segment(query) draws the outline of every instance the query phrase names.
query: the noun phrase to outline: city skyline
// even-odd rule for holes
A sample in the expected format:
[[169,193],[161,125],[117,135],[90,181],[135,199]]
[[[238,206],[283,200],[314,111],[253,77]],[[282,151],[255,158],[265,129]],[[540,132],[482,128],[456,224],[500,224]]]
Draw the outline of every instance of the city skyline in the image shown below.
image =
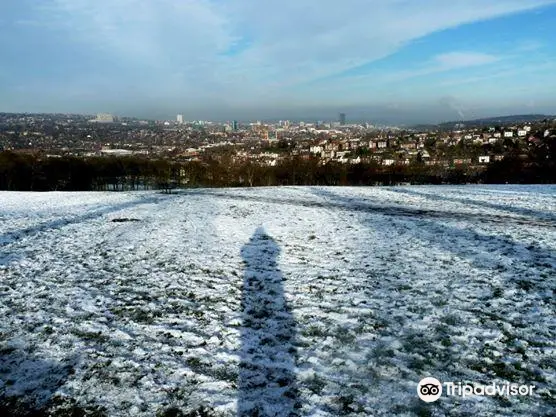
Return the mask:
[[132,0],[115,4],[106,0],[88,1],[50,0],[38,4],[28,1],[7,1],[0,5],[0,43],[4,61],[0,69],[0,112],[43,112],[108,113],[150,118],[174,118],[181,113],[185,119],[243,120],[250,119],[337,119],[340,112],[352,118],[402,123],[436,122],[511,114],[537,113],[556,114],[555,92],[556,48],[551,39],[556,9],[556,0],[524,0],[454,1],[447,5],[439,0],[411,1],[350,1],[335,3],[284,1],[274,7],[238,0],[225,3],[205,0],[152,2]]

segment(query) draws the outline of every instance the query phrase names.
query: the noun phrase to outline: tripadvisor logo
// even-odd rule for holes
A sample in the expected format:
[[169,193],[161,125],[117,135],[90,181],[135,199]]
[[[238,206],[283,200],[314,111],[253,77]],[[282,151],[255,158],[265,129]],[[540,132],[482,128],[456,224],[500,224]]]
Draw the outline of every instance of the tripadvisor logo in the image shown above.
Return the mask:
[[426,402],[433,402],[439,399],[442,393],[442,384],[436,378],[428,377],[421,380],[418,385],[417,390],[418,395],[420,399]]
[[527,396],[533,395],[534,385],[522,385],[506,383],[500,384],[492,383],[488,385],[473,384],[458,382],[444,382],[444,384],[432,377],[428,377],[421,380],[417,387],[417,393],[420,399],[426,402],[433,402],[438,400],[442,394],[444,385],[447,396],[460,396],[464,398],[472,396]]

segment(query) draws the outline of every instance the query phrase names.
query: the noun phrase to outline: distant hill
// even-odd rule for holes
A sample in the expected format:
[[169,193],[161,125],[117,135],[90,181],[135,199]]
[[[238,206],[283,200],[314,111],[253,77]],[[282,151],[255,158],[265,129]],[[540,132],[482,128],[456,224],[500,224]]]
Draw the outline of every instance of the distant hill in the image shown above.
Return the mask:
[[415,130],[422,130],[420,131],[437,129],[444,130],[449,130],[453,129],[458,125],[462,124],[466,127],[478,127],[502,125],[507,125],[540,121],[548,119],[551,120],[556,118],[554,115],[535,114],[528,114],[526,115],[517,115],[501,116],[469,120],[459,121],[452,121],[435,124],[423,124],[413,125],[411,128]]
[[553,119],[555,116],[546,115],[542,114],[530,114],[526,115],[517,115],[501,116],[485,118],[463,121],[454,121],[442,123],[438,125],[442,128],[450,128],[458,124],[463,124],[468,127],[471,126],[482,126],[503,125],[540,121],[547,119]]

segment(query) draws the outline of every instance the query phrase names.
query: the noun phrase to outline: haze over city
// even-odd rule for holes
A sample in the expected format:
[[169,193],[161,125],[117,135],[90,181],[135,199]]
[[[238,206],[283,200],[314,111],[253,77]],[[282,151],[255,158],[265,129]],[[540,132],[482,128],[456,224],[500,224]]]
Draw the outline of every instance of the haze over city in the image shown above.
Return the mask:
[[269,119],[336,118],[341,111],[353,118],[400,123],[433,122],[520,113],[556,114],[555,46],[553,36],[556,0],[473,0],[445,2],[438,0],[400,1],[349,0],[338,2],[284,0],[279,2],[178,0],[147,1],[7,0],[0,5],[0,48],[3,57],[0,67],[0,112],[38,112],[109,113],[150,118],[173,118],[180,112],[187,119]]

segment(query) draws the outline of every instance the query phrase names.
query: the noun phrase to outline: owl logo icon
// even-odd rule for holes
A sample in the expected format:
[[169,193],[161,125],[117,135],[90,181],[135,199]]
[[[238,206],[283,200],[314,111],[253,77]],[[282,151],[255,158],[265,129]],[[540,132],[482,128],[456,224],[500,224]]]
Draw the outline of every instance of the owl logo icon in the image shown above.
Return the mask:
[[421,380],[418,385],[417,389],[417,393],[420,399],[426,402],[433,402],[439,399],[442,393],[442,385],[440,381],[432,377],[428,377]]

